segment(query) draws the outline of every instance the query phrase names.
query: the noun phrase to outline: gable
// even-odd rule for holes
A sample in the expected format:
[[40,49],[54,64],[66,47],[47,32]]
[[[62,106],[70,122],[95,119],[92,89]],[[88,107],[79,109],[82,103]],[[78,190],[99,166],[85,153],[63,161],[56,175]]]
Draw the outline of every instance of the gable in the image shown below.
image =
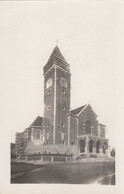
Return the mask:
[[96,113],[95,113],[92,108],[89,104],[83,109],[82,110],[78,115],[79,121],[79,135],[86,134],[84,133],[95,135],[97,136],[98,134],[98,122]]
[[71,110],[71,114],[76,115],[77,115],[88,105],[84,105],[80,107],[73,110]]
[[37,126],[43,126],[43,117],[38,116],[33,122],[30,126],[30,127]]
[[86,105],[77,115],[78,117],[82,117],[82,116],[86,118],[86,120],[91,120],[95,119],[96,121],[97,116],[95,112],[93,110],[90,104]]

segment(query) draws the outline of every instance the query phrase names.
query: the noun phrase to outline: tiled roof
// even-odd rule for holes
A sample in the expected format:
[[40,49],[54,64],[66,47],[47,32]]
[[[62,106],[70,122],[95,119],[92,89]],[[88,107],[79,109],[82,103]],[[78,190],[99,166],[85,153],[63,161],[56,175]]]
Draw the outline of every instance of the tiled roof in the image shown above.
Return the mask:
[[82,106],[78,108],[71,111],[71,114],[78,115],[76,114],[80,113],[80,111],[87,105],[83,105],[85,106]]
[[53,51],[48,61],[49,61],[54,57],[56,57],[60,59],[65,62],[66,62],[66,61],[62,54],[61,53],[59,48],[57,47],[59,46],[56,46]]
[[43,117],[38,116],[30,126],[30,127],[35,126],[43,126]]

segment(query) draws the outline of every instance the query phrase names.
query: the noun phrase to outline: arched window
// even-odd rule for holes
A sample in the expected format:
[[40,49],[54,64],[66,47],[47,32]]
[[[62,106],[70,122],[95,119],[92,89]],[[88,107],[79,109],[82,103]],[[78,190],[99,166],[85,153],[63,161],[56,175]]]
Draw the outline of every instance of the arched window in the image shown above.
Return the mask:
[[99,153],[100,151],[100,143],[101,142],[97,141],[96,146],[96,153]]
[[86,134],[91,134],[91,123],[88,119],[85,124],[85,130]]
[[50,110],[50,106],[47,107],[47,112],[51,111]]
[[65,111],[66,110],[65,107],[62,107],[62,110]]
[[46,84],[46,89],[49,88],[52,84],[52,78],[49,78]]
[[35,141],[36,140],[40,140],[40,130],[36,130],[34,136]]
[[64,140],[60,140],[60,144],[64,144],[65,143]]
[[94,144],[93,140],[90,140],[89,143],[89,153],[92,153],[93,151],[93,144]]
[[31,140],[31,130],[28,130],[28,140]]
[[21,139],[21,147],[23,147],[24,146],[23,139]]
[[84,140],[80,140],[79,143],[80,153],[86,152],[85,151],[85,141]]

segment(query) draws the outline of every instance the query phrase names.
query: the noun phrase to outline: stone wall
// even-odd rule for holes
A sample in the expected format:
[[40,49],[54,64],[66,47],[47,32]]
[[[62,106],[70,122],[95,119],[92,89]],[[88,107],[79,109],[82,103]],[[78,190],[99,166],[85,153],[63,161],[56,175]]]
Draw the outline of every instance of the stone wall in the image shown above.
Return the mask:
[[29,146],[28,145],[26,153],[29,154],[33,154],[38,153],[36,154],[40,153],[43,154],[41,153],[52,154],[58,154],[56,153],[61,154],[68,154],[66,155],[70,154],[69,155],[73,154],[75,157],[77,154],[77,147],[73,146],[59,145],[34,145],[32,141]]

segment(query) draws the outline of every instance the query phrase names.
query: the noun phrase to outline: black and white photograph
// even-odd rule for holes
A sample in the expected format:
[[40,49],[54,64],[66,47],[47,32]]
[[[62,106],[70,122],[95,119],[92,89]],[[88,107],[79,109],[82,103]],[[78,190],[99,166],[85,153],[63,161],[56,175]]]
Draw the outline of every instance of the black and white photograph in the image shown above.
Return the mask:
[[[123,55],[122,48],[123,30],[121,31],[124,6],[122,1],[99,1],[95,0],[91,1],[50,1],[0,1],[1,44],[3,48],[1,51],[1,77],[4,81],[1,90],[3,103],[1,103],[4,111],[1,111],[2,128],[1,143],[1,156],[6,157],[2,162],[5,165],[0,174],[8,173],[8,182],[10,190],[6,190],[4,178],[0,180],[4,187],[0,187],[0,193],[13,193],[17,193],[18,189],[24,187],[28,189],[31,184],[32,190],[27,193],[48,194],[48,190],[42,190],[47,184],[47,188],[55,187],[49,193],[61,193],[55,189],[69,186],[82,188],[82,194],[86,186],[93,186],[100,191],[100,188],[113,188],[113,194],[117,192],[116,187],[119,179],[122,184],[118,169],[118,159],[121,159],[123,148],[121,141],[123,131],[119,132],[122,126],[121,104],[122,100],[121,90],[122,82],[121,55]],[[71,194],[81,193],[81,188],[80,191],[73,189],[64,191]],[[35,185],[35,189],[40,188],[33,192],[33,185]],[[120,194],[124,192],[120,189]]]

